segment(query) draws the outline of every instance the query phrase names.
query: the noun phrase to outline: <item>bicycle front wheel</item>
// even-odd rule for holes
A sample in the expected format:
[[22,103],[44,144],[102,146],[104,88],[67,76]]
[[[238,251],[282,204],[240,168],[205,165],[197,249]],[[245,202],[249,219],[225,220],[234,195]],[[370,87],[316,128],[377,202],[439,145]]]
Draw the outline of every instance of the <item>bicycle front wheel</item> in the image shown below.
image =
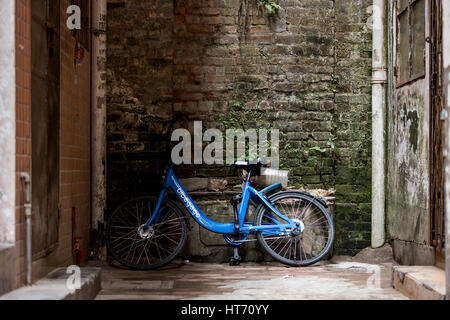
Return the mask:
[[[257,235],[259,242],[266,251],[275,259],[285,264],[292,266],[306,266],[317,262],[323,258],[330,250],[332,246],[334,238],[334,230],[331,218],[324,206],[316,199],[300,192],[290,191],[276,193],[268,198],[272,204],[280,213],[305,227],[302,232],[287,232],[285,235],[280,232],[266,231],[258,231]],[[258,226],[272,224],[288,224],[270,211],[265,206],[261,205],[257,209],[254,220],[254,225]]]
[[174,203],[167,199],[163,200],[160,210],[160,216],[157,222],[146,228],[145,224],[151,216],[156,204],[156,198],[149,196],[129,200],[117,208],[110,217],[107,225],[106,236],[106,241],[107,247],[112,256],[121,264],[133,269],[145,270],[159,268],[171,262],[182,249],[187,237],[187,228],[186,217],[182,212]]

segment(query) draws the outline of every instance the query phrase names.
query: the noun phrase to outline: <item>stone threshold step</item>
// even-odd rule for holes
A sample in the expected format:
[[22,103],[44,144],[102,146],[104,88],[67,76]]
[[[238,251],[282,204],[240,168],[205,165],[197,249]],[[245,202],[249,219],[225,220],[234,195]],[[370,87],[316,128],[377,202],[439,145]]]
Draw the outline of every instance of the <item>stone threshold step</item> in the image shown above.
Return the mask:
[[[76,275],[73,271],[67,273],[68,268],[58,268],[49,273],[45,278],[41,279],[31,286],[25,286],[10,292],[0,297],[0,300],[94,300],[101,288],[101,268],[87,267],[80,268],[81,273],[79,289],[71,289],[72,285],[70,284],[77,284],[77,281],[72,281]],[[68,282],[69,276],[71,278]]]
[[393,266],[393,287],[413,300],[445,300],[445,271],[434,266]]

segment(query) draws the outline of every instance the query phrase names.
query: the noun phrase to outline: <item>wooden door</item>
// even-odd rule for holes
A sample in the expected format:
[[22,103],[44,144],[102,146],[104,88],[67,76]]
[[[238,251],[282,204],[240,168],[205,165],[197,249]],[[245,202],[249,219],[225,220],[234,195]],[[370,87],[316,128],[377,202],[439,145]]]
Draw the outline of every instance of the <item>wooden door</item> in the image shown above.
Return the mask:
[[60,92],[60,42],[59,38],[60,12],[59,0],[44,0],[42,1],[31,1],[31,13],[32,17],[31,34],[31,81],[32,163],[32,194],[33,216],[33,258],[38,259],[48,254],[55,249],[58,242],[59,214],[59,118],[60,112],[59,108]]
[[443,140],[443,135],[442,131],[443,121],[442,115],[443,105],[442,48],[442,0],[431,0],[430,23],[431,21],[431,37],[427,40],[430,44],[431,50],[430,68],[431,72],[430,83],[430,104],[431,108],[430,113],[430,208],[430,243],[436,248],[436,265],[443,267],[445,264],[444,251],[445,246],[444,217],[444,163],[442,150]]

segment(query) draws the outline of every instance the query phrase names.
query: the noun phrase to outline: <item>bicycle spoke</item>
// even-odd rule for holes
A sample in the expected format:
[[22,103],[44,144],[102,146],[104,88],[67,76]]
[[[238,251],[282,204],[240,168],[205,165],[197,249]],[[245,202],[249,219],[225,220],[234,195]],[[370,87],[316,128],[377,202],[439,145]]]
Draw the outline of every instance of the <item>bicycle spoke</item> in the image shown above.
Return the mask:
[[144,240],[137,240],[139,241],[134,241],[131,246],[129,250],[128,251],[127,255],[125,256],[127,259],[128,255],[129,257],[132,251],[135,252],[136,250],[136,248],[139,242]]
[[126,216],[121,215],[117,217],[115,218],[117,218],[121,220],[123,224],[124,222],[126,226],[131,228],[135,228],[135,226],[134,222],[129,220],[128,216],[124,217]]
[[297,246],[297,237],[295,237],[294,240],[294,260],[296,260]]
[[139,262],[144,251],[146,246],[149,242],[148,240],[143,246],[143,247],[137,261],[138,265],[139,263]]
[[166,257],[170,255],[173,252],[169,251],[169,248],[167,248],[160,243],[156,238],[154,242],[158,248],[163,250],[169,253]]
[[113,232],[115,233],[113,234],[118,236],[116,237],[111,236],[110,238],[113,239],[119,238],[123,238],[127,236],[132,235],[136,232],[136,230],[132,230],[128,232],[123,233],[125,232]]
[[291,256],[292,242],[293,240],[292,239],[288,242],[290,243],[288,253],[289,251],[289,258],[288,256],[289,260]]
[[[161,235],[154,238],[157,239],[162,237],[167,239],[171,241],[176,244],[177,244],[179,243],[168,235],[164,234],[165,235]],[[180,234],[182,233],[177,233]]]
[[147,263],[150,263],[150,259],[147,253],[147,244],[151,242],[150,241],[148,242],[147,242],[146,246],[144,248],[145,255],[147,259]]
[[327,219],[323,216],[324,217],[321,217],[315,221],[311,224],[307,225],[310,226],[312,226],[316,224],[316,222],[317,224],[319,220],[325,220]]
[[310,210],[308,209],[312,206],[313,202],[314,201],[310,201],[308,205],[306,206],[305,207],[302,212],[299,218],[302,219],[304,218],[304,214],[305,214],[307,210]]
[[[122,240],[121,242],[117,244],[116,242],[115,247],[120,247],[123,243],[127,243],[128,241],[128,239],[122,239]],[[133,238],[133,241],[137,240],[136,239],[136,238],[137,237]],[[113,243],[114,242],[110,242],[111,246]]]
[[299,218],[298,211],[300,210],[302,202],[304,201],[300,200],[298,201],[296,202],[298,202],[298,206],[296,210],[295,211],[295,218]]
[[307,259],[307,258],[305,250],[303,244],[303,242],[300,238],[299,241],[301,249],[301,252],[303,252],[305,259],[306,261]]

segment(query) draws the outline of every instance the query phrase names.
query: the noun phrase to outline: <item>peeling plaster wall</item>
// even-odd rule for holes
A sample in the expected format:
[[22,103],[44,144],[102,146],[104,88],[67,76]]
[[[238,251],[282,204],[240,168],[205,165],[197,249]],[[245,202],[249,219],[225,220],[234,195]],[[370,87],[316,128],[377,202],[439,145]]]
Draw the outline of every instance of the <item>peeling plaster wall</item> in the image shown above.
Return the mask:
[[[394,255],[399,262],[406,264],[418,263],[425,264],[432,263],[433,253],[429,246],[429,145],[430,141],[429,132],[429,111],[430,107],[429,90],[429,64],[426,62],[426,77],[396,89],[396,80],[393,73],[396,55],[395,44],[396,21],[394,2],[392,2],[389,9],[390,15],[389,28],[390,32],[389,37],[389,80],[387,118],[387,154],[386,209],[387,239],[394,242]],[[429,46],[426,44],[426,61],[429,61]],[[429,20],[426,24],[426,33],[429,33]]]
[[14,243],[14,225],[15,179],[15,83],[14,56],[15,52],[14,23],[14,1],[2,1],[0,8],[0,79],[0,174],[0,242]]
[[429,105],[425,90],[428,84],[421,80],[410,86],[398,89],[390,102],[391,106],[388,119],[389,123],[388,164],[388,208],[388,230],[392,237],[410,241],[422,242],[428,242],[428,203],[429,181],[429,166],[428,162],[429,154],[429,131],[428,127]]

